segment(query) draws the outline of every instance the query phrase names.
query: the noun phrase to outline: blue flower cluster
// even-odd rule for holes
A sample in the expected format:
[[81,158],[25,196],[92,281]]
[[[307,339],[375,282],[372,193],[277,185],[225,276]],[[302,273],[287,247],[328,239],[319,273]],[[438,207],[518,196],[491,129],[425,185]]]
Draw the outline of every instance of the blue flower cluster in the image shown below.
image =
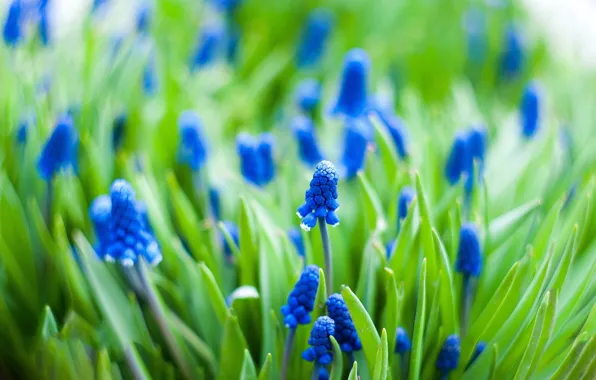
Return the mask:
[[407,333],[404,328],[398,327],[396,330],[396,341],[395,345],[394,352],[400,355],[404,355],[411,350],[411,342],[409,337]]
[[309,78],[311,79],[306,79],[300,82],[296,88],[295,99],[297,105],[300,110],[306,113],[312,113],[316,109],[319,104],[321,95],[321,85],[317,80]]
[[478,162],[481,173],[484,167],[487,139],[488,134],[485,127],[481,126],[475,126],[466,131],[461,131],[456,134],[445,168],[445,174],[448,181],[452,186],[458,183],[461,177],[465,175],[466,179],[465,187],[467,192],[471,192],[476,179],[474,173],[474,161]]
[[38,160],[37,167],[39,174],[43,180],[50,181],[57,172],[71,167],[76,170],[77,166],[78,134],[73,124],[72,118],[68,115],[64,115],[58,120],[52,133],[43,148]]
[[314,9],[308,16],[296,54],[296,65],[300,68],[306,68],[313,67],[318,65],[324,53],[326,44],[333,25],[333,15],[328,9]]
[[335,212],[339,208],[337,187],[339,178],[336,170],[333,164],[328,161],[322,161],[316,165],[313,177],[310,183],[310,187],[305,194],[305,203],[297,209],[297,214],[302,220],[301,227],[308,231],[316,226],[317,218],[325,218],[326,223],[332,226],[339,225],[339,219]]
[[266,185],[272,181],[275,176],[275,165],[273,153],[275,142],[273,136],[268,133],[263,133],[257,138],[246,133],[240,133],[236,140],[237,152],[240,158],[241,172],[244,177],[248,182],[261,187]]
[[180,142],[178,150],[178,162],[188,165],[194,172],[202,168],[207,159],[207,145],[206,140],[203,135],[201,121],[196,112],[188,110],[181,113],[178,119],[178,126],[180,134]]
[[[333,360],[330,336],[334,336],[335,332],[335,325],[334,320],[326,316],[321,316],[314,323],[308,343],[311,347],[307,348],[302,354],[303,358],[308,361],[314,362],[321,366],[328,366]],[[328,379],[328,372],[323,368],[320,368],[319,373],[319,379]]]
[[288,298],[287,304],[282,307],[281,311],[284,316],[284,323],[287,327],[292,329],[296,328],[298,324],[308,324],[312,321],[310,314],[313,310],[317,291],[319,283],[319,268],[314,265],[308,265],[301,274],[299,279],[290,294]]
[[525,60],[525,51],[522,37],[514,25],[509,25],[506,30],[503,42],[503,46],[500,58],[499,67],[500,76],[505,79],[512,79],[518,77],[522,70]]
[[372,130],[367,119],[358,119],[350,118],[345,120],[344,135],[344,147],[341,159],[342,168],[345,172],[346,178],[350,179],[356,176],[359,171],[365,166],[367,152],[369,147],[369,143],[372,139]]
[[101,195],[94,199],[89,209],[89,215],[95,231],[96,237],[96,242],[94,247],[96,252],[101,259],[105,259],[106,249],[110,231],[111,209],[111,200],[109,195]]
[[220,53],[223,53],[222,44],[225,38],[225,30],[222,25],[216,24],[204,26],[201,32],[191,62],[191,69],[193,70],[202,68],[212,64]]
[[331,295],[326,302],[329,317],[335,322],[335,332],[334,336],[340,346],[342,351],[347,353],[360,350],[362,346],[352,319],[349,312],[346,304],[341,294],[336,294]]
[[482,269],[482,255],[478,233],[476,226],[471,223],[466,223],[461,226],[460,232],[458,253],[455,268],[456,266],[456,271],[460,272],[468,276],[479,276]]
[[436,368],[444,374],[447,374],[452,371],[456,369],[458,365],[460,356],[460,339],[458,335],[455,334],[448,336],[441,349],[438,355],[436,363]]
[[152,18],[153,14],[153,10],[152,6],[149,1],[143,1],[138,10],[137,9],[136,22],[136,29],[139,34],[147,34],[151,25]]
[[310,166],[314,166],[323,159],[323,157],[320,151],[313,123],[309,117],[302,115],[297,115],[292,120],[291,128],[297,142],[298,146],[299,155],[304,163]]
[[343,69],[340,88],[337,101],[333,109],[333,113],[347,117],[354,118],[362,117],[368,109],[368,77],[370,69],[370,60],[368,54],[362,49],[356,48],[349,51],[344,58]]
[[109,225],[109,235],[107,241],[106,252],[104,258],[108,261],[118,261],[124,266],[132,266],[141,257],[145,259],[150,265],[156,265],[163,259],[158,245],[155,239],[148,230],[141,214],[138,210],[134,191],[129,183],[121,179],[117,179],[112,185],[110,190],[111,208],[111,213]]
[[539,86],[534,82],[529,82],[525,88],[522,97],[520,105],[520,116],[523,136],[528,139],[533,137],[537,132],[540,126],[540,118],[541,96]]
[[153,51],[149,57],[144,67],[142,80],[144,94],[148,96],[152,96],[156,94],[158,89],[159,81],[156,69],[155,57]]
[[3,30],[3,39],[7,45],[16,45],[19,41],[21,37],[22,31],[22,8],[21,0],[13,0],[10,5],[8,11]]

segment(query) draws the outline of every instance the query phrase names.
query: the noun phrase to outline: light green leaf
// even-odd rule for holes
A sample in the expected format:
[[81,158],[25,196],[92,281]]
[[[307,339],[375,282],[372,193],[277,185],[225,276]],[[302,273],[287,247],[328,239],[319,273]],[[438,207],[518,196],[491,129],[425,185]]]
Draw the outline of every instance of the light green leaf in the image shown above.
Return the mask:
[[373,380],[384,380],[388,379],[389,375],[388,366],[388,347],[387,334],[385,329],[383,329],[381,335],[381,341],[377,351],[376,359],[373,376]]
[[[594,360],[596,349],[596,336],[592,336],[588,342],[584,346],[582,350],[573,367],[565,379],[573,380],[582,378],[582,374],[587,374],[587,371],[591,364]],[[589,376],[584,378],[589,379]]]
[[239,221],[239,235],[240,253],[241,253],[239,262],[240,280],[240,284],[245,285],[256,285],[256,280],[254,274],[254,266],[256,262],[257,248],[255,243],[256,233],[251,212],[250,212],[248,204],[245,198],[241,198]]
[[109,355],[107,349],[103,348],[97,354],[95,374],[95,378],[98,380],[112,380],[112,367]]
[[452,270],[446,250],[436,230],[432,230],[436,250],[439,254],[440,264],[440,297],[442,324],[447,334],[459,333],[459,325],[457,322],[456,294]]
[[40,335],[42,340],[46,340],[58,333],[58,329],[56,321],[50,307],[46,305],[43,310],[41,322],[42,321],[40,328]]
[[200,263],[199,267],[203,281],[204,282],[211,300],[211,303],[216,313],[219,322],[223,325],[226,321],[229,314],[229,311],[226,305],[224,296],[218,286],[214,276],[209,269],[204,263]]
[[386,280],[386,287],[387,299],[384,312],[384,324],[388,332],[388,347],[395,347],[395,342],[396,330],[398,326],[399,312],[400,305],[397,285],[392,270],[388,268],[384,268]]
[[489,380],[493,378],[494,371],[495,369],[498,356],[498,351],[496,345],[488,345],[486,349],[480,355],[470,366],[463,375],[462,380]]
[[257,374],[255,366],[249,351],[248,349],[244,349],[244,357],[241,374],[240,380],[257,380]]
[[247,343],[238,323],[238,319],[234,316],[228,315],[225,323],[220,356],[220,361],[219,372],[217,378],[223,380],[240,378],[243,364],[238,358],[243,357],[246,349],[248,348]]
[[528,220],[529,216],[541,205],[541,200],[533,200],[522,205],[500,216],[493,219],[490,223],[487,233],[485,246],[487,250],[492,247],[497,243],[502,241],[514,231],[523,223]]
[[330,336],[330,340],[332,344],[333,358],[333,362],[331,368],[330,380],[342,380],[343,362],[343,357],[342,352],[336,340],[333,336]]
[[363,173],[358,173],[358,182],[360,186],[366,223],[367,223],[369,231],[382,231],[387,227],[387,223],[382,210],[382,205],[377,193],[366,178]]
[[390,180],[395,177],[398,172],[398,155],[395,149],[395,146],[387,131],[380,123],[378,117],[374,117],[371,121],[376,131],[376,141],[381,157],[386,178]]
[[427,197],[422,186],[420,175],[416,172],[416,185],[417,197],[419,206],[421,222],[420,237],[423,250],[423,255],[427,261],[427,269],[429,278],[435,278],[436,270],[436,256],[432,231],[432,217],[431,215]]
[[261,368],[258,378],[258,380],[269,380],[271,376],[272,362],[272,357],[271,353],[268,353],[266,357],[265,361],[262,367]]
[[348,380],[358,380],[359,378],[358,376],[357,361],[354,361],[353,365],[348,377]]
[[427,262],[425,257],[422,262],[418,287],[418,292],[414,328],[414,332],[412,338],[412,349],[410,354],[409,379],[414,380],[419,379],[421,371],[422,357],[424,349],[423,345],[424,329],[426,322],[426,294]]
[[565,357],[563,362],[552,376],[553,379],[564,379],[571,371],[576,362],[579,358],[582,351],[585,345],[588,341],[589,335],[587,332],[583,332],[575,339],[572,346]]

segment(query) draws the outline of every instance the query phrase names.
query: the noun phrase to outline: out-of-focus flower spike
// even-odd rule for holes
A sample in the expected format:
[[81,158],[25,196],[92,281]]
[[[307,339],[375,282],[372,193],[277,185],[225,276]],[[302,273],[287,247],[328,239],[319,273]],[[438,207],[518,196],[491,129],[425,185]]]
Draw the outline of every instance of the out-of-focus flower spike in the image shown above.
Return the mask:
[[221,216],[221,203],[219,191],[215,188],[210,186],[209,191],[209,198],[210,208],[212,212],[214,217],[216,220],[220,220]]
[[499,73],[503,79],[512,79],[518,77],[522,70],[525,62],[525,50],[521,35],[514,25],[510,25],[506,28],[499,65]]
[[342,75],[338,98],[332,112],[335,114],[353,118],[357,118],[363,116],[368,108],[368,77],[370,69],[370,59],[367,53],[362,49],[356,48],[349,51],[344,58]]
[[476,360],[484,351],[486,347],[486,343],[481,341],[480,340],[475,347],[474,352],[468,363],[466,367],[466,369],[470,367]]
[[178,119],[178,125],[180,136],[180,141],[178,149],[178,161],[179,163],[188,165],[194,172],[202,168],[206,162],[207,158],[207,144],[202,131],[202,123],[198,115],[193,111],[188,110],[181,113]]
[[72,118],[67,115],[60,117],[53,131],[43,148],[38,160],[37,168],[41,178],[49,182],[58,171],[71,167],[76,170],[77,166],[78,134],[73,124]]
[[314,166],[323,159],[323,157],[320,151],[313,123],[309,117],[302,115],[298,115],[293,118],[291,127],[297,142],[299,154],[302,161],[309,166]]
[[387,129],[394,143],[396,150],[398,154],[401,159],[406,159],[408,156],[407,135],[405,127],[402,119],[398,116],[386,110],[376,109],[380,119]]
[[155,239],[147,229],[142,217],[137,208],[137,203],[135,193],[130,184],[124,180],[118,179],[112,185],[110,189],[110,196],[112,208],[111,213],[109,237],[106,252],[106,254],[118,261],[124,266],[133,266],[140,257],[147,261],[150,265],[156,265],[163,259],[157,243]]
[[38,28],[40,40],[43,46],[47,46],[50,41],[50,33],[51,33],[49,21],[49,16],[47,6],[47,1],[42,8],[40,5],[39,23]]
[[538,84],[535,82],[531,82],[526,85],[523,93],[520,105],[520,116],[522,129],[522,133],[525,138],[530,139],[535,136],[540,126],[541,96],[540,90]]
[[136,18],[136,29],[138,33],[143,34],[148,34],[150,28],[153,15],[153,7],[148,1],[144,1],[140,6],[137,11]]
[[89,209],[89,215],[95,231],[96,237],[96,243],[94,247],[96,252],[100,258],[106,261],[114,261],[114,258],[108,255],[106,251],[110,233],[111,207],[111,200],[109,195],[101,195],[94,199]]
[[152,227],[150,223],[148,212],[147,205],[144,201],[140,200],[136,200],[135,207],[137,211],[141,217],[141,221],[143,222],[143,226],[150,232],[152,233]]
[[436,363],[436,367],[444,376],[447,375],[458,367],[460,355],[460,339],[458,335],[454,334],[448,337],[444,343],[438,355]]
[[458,132],[455,137],[445,168],[445,174],[448,181],[451,185],[455,185],[460,179],[460,177],[468,172],[471,163],[468,142],[468,137],[466,133],[462,132]]
[[334,320],[329,317],[323,316],[317,319],[314,324],[308,341],[309,346],[302,354],[303,359],[316,363],[314,371],[316,371],[319,379],[327,379],[329,375],[325,367],[329,365],[333,360],[332,350],[330,336],[334,336],[336,332]]
[[213,63],[220,53],[224,53],[225,48],[224,44],[225,31],[221,25],[213,24],[215,25],[206,25],[201,31],[191,62],[191,69],[194,70],[203,68]]
[[416,192],[411,187],[407,186],[400,191],[398,202],[398,220],[402,220],[405,219],[408,213],[408,209],[413,200],[416,196]]
[[297,228],[290,228],[288,231],[288,237],[296,249],[297,252],[299,256],[304,257],[305,255],[305,247],[302,235],[299,229]]
[[18,126],[16,136],[17,143],[22,145],[26,144],[31,127],[35,124],[35,115],[32,113],[26,113],[21,119]]
[[[238,227],[234,222],[230,221],[222,221],[225,227],[233,241],[236,246],[239,246],[239,231]],[[222,236],[222,242],[223,250],[224,254],[228,260],[233,256],[233,251],[229,244],[227,240]]]
[[145,65],[143,73],[143,88],[145,95],[150,96],[154,95],[157,91],[158,87],[158,78],[156,70],[155,58],[152,52]]
[[319,82],[314,79],[310,78],[304,80],[299,83],[296,89],[295,98],[296,103],[299,109],[308,114],[312,113],[317,107],[319,105],[321,93],[321,86]]
[[322,161],[316,165],[313,177],[310,183],[310,187],[305,194],[305,203],[299,207],[297,213],[302,219],[301,227],[308,231],[317,225],[317,217],[326,218],[326,222],[332,226],[339,224],[339,220],[334,212],[339,208],[337,186],[339,178],[336,170],[333,164],[328,161]]
[[244,0],[211,0],[210,2],[215,8],[224,13],[227,15],[231,15],[235,12],[242,2]]
[[466,223],[461,226],[460,232],[458,253],[456,263],[456,271],[468,276],[476,277],[480,275],[482,268],[482,255],[479,235],[476,226],[472,223]]
[[299,68],[305,68],[317,66],[325,52],[325,49],[334,21],[332,13],[326,9],[320,8],[312,11],[307,18],[298,47],[296,55],[296,63]]
[[284,317],[284,324],[291,329],[295,329],[300,324],[308,324],[312,321],[310,314],[313,310],[319,282],[319,268],[314,265],[310,265],[305,268],[293,289],[290,293],[286,304],[280,309]]
[[124,139],[126,129],[127,121],[127,117],[126,113],[122,112],[114,119],[113,123],[112,136],[112,140],[113,148],[115,151],[119,150],[122,146]]
[[271,182],[275,177],[276,172],[275,167],[274,153],[275,141],[274,136],[268,133],[264,133],[260,135],[259,144],[257,150],[258,154],[261,164],[261,177],[259,182],[262,186],[267,184]]
[[22,20],[23,6],[21,0],[13,0],[10,4],[6,18],[3,30],[3,38],[6,45],[13,46],[17,44],[20,40],[22,36]]
[[371,130],[367,124],[367,121],[362,119],[353,119],[351,118],[346,120],[346,124],[344,128],[344,145],[341,160],[342,168],[345,172],[345,176],[349,179],[355,177],[360,170],[364,167],[366,160],[366,156],[371,138]]
[[334,336],[340,346],[341,350],[348,353],[360,350],[362,345],[346,304],[341,294],[335,293],[330,296],[326,302],[329,317],[335,322],[335,332]]
[[394,352],[400,355],[404,355],[411,350],[411,342],[409,337],[406,331],[401,327],[396,328],[396,341],[395,345]]
[[242,175],[247,181],[259,187],[261,174],[260,161],[257,152],[257,139],[252,135],[245,133],[241,133],[237,136],[236,143],[237,152],[240,159],[240,167]]

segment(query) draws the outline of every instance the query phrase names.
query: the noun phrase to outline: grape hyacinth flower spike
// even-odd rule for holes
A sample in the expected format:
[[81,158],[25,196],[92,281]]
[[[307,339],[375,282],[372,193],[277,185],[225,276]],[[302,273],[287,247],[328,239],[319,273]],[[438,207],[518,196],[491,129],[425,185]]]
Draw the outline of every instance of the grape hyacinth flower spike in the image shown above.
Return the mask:
[[314,324],[308,341],[309,347],[302,353],[302,357],[308,361],[315,362],[315,370],[319,380],[326,380],[329,378],[329,374],[326,368],[333,360],[332,349],[330,337],[336,335],[336,327],[334,321],[330,317],[322,316],[317,319]]
[[335,332],[334,336],[343,352],[347,353],[351,363],[354,363],[353,352],[361,350],[362,345],[347,306],[341,294],[335,293],[330,296],[326,302],[329,317],[335,322]]
[[193,55],[191,63],[191,69],[194,70],[203,68],[214,63],[220,52],[223,52],[224,44],[223,46],[225,32],[222,26],[218,25],[208,25],[202,30]]
[[43,148],[37,164],[37,168],[41,178],[48,182],[52,179],[54,175],[60,171],[71,167],[76,169],[77,165],[77,160],[78,134],[73,124],[72,117],[65,115],[58,119],[55,127]]
[[296,103],[299,109],[303,112],[311,116],[319,104],[321,95],[321,85],[317,80],[313,79],[305,79],[299,83],[296,89],[295,98]]
[[89,214],[96,236],[96,241],[94,248],[99,258],[106,261],[113,261],[113,257],[106,255],[107,245],[110,233],[111,207],[111,200],[109,195],[100,195],[93,200],[89,209]]
[[436,363],[436,368],[440,371],[442,375],[442,379],[447,379],[450,372],[454,370],[458,367],[460,355],[460,339],[458,335],[454,334],[447,337],[438,355]]
[[525,61],[525,50],[521,35],[514,25],[509,25],[506,30],[503,42],[503,49],[501,53],[499,65],[499,73],[502,79],[511,80],[509,79],[514,79],[519,76],[523,68]]
[[3,38],[6,45],[12,46],[16,45],[19,41],[21,37],[22,31],[22,24],[23,6],[20,0],[13,0],[10,4],[6,18],[3,30]]
[[273,136],[269,133],[262,133],[259,138],[259,143],[257,149],[258,154],[261,168],[261,176],[260,183],[267,184],[271,182],[274,178],[276,173],[275,168],[274,154],[275,140]]
[[372,131],[367,120],[350,118],[346,120],[344,131],[344,145],[341,159],[342,169],[347,179],[353,178],[364,168],[366,161],[366,157],[370,142],[372,138]]
[[454,185],[458,183],[460,179],[463,175],[468,173],[470,159],[469,158],[468,137],[465,132],[458,132],[455,136],[445,168],[445,175],[450,185]]
[[281,309],[284,319],[284,324],[289,330],[284,350],[282,369],[282,379],[286,379],[287,372],[287,368],[293,347],[296,329],[299,324],[308,324],[312,321],[310,313],[313,311],[320,278],[319,273],[319,268],[314,265],[309,265],[304,270],[288,297],[287,303]]
[[404,376],[401,378],[406,378],[407,372],[407,355],[411,350],[411,341],[405,329],[401,326],[396,329],[395,343],[394,352],[399,355],[400,359],[401,372]]
[[110,232],[106,252],[106,256],[118,261],[125,267],[133,266],[141,257],[149,264],[155,266],[162,260],[162,255],[155,239],[148,231],[142,216],[138,211],[135,197],[135,193],[131,185],[123,179],[118,179],[111,185],[110,194],[112,209],[111,209]]
[[484,170],[488,136],[488,132],[485,126],[481,125],[477,125],[470,128],[468,135],[468,142],[469,152],[472,160],[477,161],[479,166],[479,178],[482,178],[482,174]]
[[148,34],[151,25],[151,21],[153,14],[153,10],[151,4],[147,1],[143,1],[138,10],[136,16],[136,29],[139,34]]
[[263,187],[273,180],[275,176],[274,147],[275,144],[273,136],[267,133],[262,134],[258,138],[246,133],[240,133],[236,140],[237,153],[240,159],[240,167],[243,177],[249,182],[259,187]]
[[299,155],[302,161],[306,164],[312,167],[322,160],[323,157],[320,151],[313,123],[309,117],[302,115],[297,115],[292,120],[291,128],[297,142]]
[[356,48],[349,51],[344,58],[343,69],[340,87],[337,101],[332,111],[333,115],[334,114],[352,118],[358,118],[364,116],[368,106],[368,77],[370,69],[370,60],[368,54],[362,49]]
[[522,97],[520,105],[520,116],[523,136],[527,139],[533,138],[537,132],[540,126],[540,119],[541,97],[538,85],[534,82],[530,82],[525,88]]
[[305,194],[305,203],[297,209],[297,215],[302,219],[301,226],[304,230],[309,231],[316,226],[318,220],[323,245],[325,266],[325,273],[327,289],[327,294],[332,294],[333,284],[332,270],[331,249],[327,228],[327,224],[334,226],[339,225],[339,219],[336,214],[339,204],[337,201],[338,195],[337,187],[339,178],[335,167],[330,161],[321,161],[316,165],[313,177],[310,183],[310,187]]
[[178,162],[189,166],[193,172],[199,170],[205,165],[207,158],[207,145],[203,134],[201,121],[198,115],[193,111],[188,110],[181,113],[178,119],[178,125],[180,136],[180,143],[178,149]]
[[460,232],[458,253],[455,267],[456,271],[462,273],[463,277],[462,292],[462,331],[466,332],[473,295],[471,279],[476,278],[481,274],[482,266],[482,255],[478,231],[475,225],[471,223],[466,223],[461,226]]
[[324,53],[326,44],[333,25],[333,16],[329,10],[325,9],[314,9],[309,15],[303,30],[300,43],[297,50],[296,57],[296,64],[298,68],[307,68],[314,67],[318,65]]

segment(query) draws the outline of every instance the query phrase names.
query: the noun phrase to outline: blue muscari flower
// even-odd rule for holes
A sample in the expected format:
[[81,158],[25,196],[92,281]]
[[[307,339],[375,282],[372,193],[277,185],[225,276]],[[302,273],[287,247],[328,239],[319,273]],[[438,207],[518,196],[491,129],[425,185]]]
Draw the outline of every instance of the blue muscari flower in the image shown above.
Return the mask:
[[290,228],[288,231],[288,237],[296,249],[297,252],[299,256],[304,257],[305,255],[305,247],[302,235],[299,229],[297,228]]
[[396,239],[389,241],[389,243],[387,243],[385,247],[386,251],[386,258],[389,259],[394,248],[396,243]]
[[295,100],[298,108],[304,112],[309,113],[315,110],[318,105],[320,101],[321,93],[321,86],[319,82],[315,79],[310,78],[304,80],[299,83],[296,89]]
[[241,35],[240,30],[237,26],[233,25],[228,28],[226,48],[225,52],[226,60],[231,64],[235,63],[237,58],[238,53],[238,49]]
[[325,49],[333,24],[333,15],[328,9],[314,9],[309,15],[306,21],[297,50],[296,57],[296,63],[299,68],[304,68],[316,66],[320,61],[324,53]]
[[[223,221],[223,223],[231,237],[235,245],[239,247],[239,231],[238,227],[234,222],[230,221]],[[227,258],[231,258],[233,253],[232,249],[228,243],[228,241],[222,235],[222,244],[224,253]]]
[[180,143],[178,149],[178,162],[189,166],[194,171],[196,171],[203,167],[207,159],[207,143],[202,131],[202,123],[198,115],[193,111],[188,110],[181,113],[178,119],[178,125],[180,136]]
[[480,163],[484,162],[486,154],[486,149],[488,136],[488,132],[484,126],[474,126],[469,130],[468,135],[468,141],[469,151],[473,159],[479,161]]
[[407,136],[403,121],[398,116],[391,113],[385,110],[376,109],[380,119],[387,129],[394,143],[397,152],[400,158],[404,159],[408,157],[407,140]]
[[222,51],[225,34],[224,29],[219,25],[207,25],[202,30],[191,61],[191,68],[193,70],[202,68],[214,63],[218,55]]
[[[96,237],[96,242],[94,248],[96,252],[101,259],[105,259],[106,251],[110,233],[111,208],[111,200],[109,195],[102,195],[95,198],[91,204],[89,211],[90,220],[92,222]],[[108,258],[108,260],[112,258]]]
[[395,345],[394,352],[401,355],[405,354],[411,350],[411,342],[409,337],[406,331],[401,327],[396,328],[396,341]]
[[291,128],[298,145],[299,156],[304,163],[310,166],[314,166],[323,159],[323,157],[320,151],[313,122],[309,117],[302,115],[297,115],[292,120]]
[[91,11],[94,12],[108,3],[108,0],[93,0],[92,9]]
[[43,46],[48,46],[50,39],[50,27],[48,17],[49,17],[47,8],[45,5],[42,7],[40,7],[40,16],[38,28],[40,40]]
[[445,168],[445,174],[448,181],[451,185],[455,185],[463,174],[468,174],[469,172],[471,162],[468,144],[468,135],[464,132],[458,132],[455,137]]
[[150,265],[157,265],[162,259],[162,255],[155,239],[148,230],[141,214],[137,208],[137,203],[135,197],[135,193],[131,185],[123,179],[119,179],[114,181],[110,189],[110,196],[112,207],[110,221],[110,227],[105,259],[110,260],[118,261],[124,266],[132,266],[141,257],[147,261]]
[[215,219],[218,220],[221,218],[221,204],[219,191],[215,188],[210,186],[209,191],[209,200],[210,208],[212,212]]
[[112,140],[114,150],[118,150],[122,146],[127,122],[127,115],[123,112],[118,115],[113,121]]
[[416,193],[411,187],[405,186],[400,192],[398,200],[398,220],[405,219],[407,215],[409,207],[416,195]]
[[319,283],[319,268],[314,265],[309,265],[304,270],[288,297],[287,304],[282,307],[281,311],[284,317],[284,323],[288,328],[292,329],[296,328],[298,324],[309,324],[311,321],[311,316],[310,314],[313,310],[317,291]]
[[349,179],[353,178],[364,167],[369,143],[372,137],[371,129],[366,120],[348,118],[350,119],[346,119],[346,124],[344,128],[344,145],[341,160],[342,167],[345,171],[345,176]]
[[3,36],[4,40],[7,45],[16,45],[19,41],[21,37],[22,29],[21,31],[22,23],[22,7],[21,0],[13,0],[10,5],[7,16],[5,22],[3,32]]
[[467,368],[471,366],[475,361],[482,353],[485,349],[486,347],[486,343],[481,341],[476,344],[473,354],[466,367]]
[[215,8],[229,15],[230,14],[234,13],[237,8],[242,1],[243,0],[211,0],[210,2],[212,3]]
[[362,346],[352,319],[349,312],[346,304],[341,294],[335,293],[330,296],[326,302],[329,317],[335,322],[335,332],[334,336],[340,346],[342,351],[347,353],[360,350]]
[[262,134],[258,139],[251,135],[246,133],[242,133],[237,136],[236,144],[241,166],[241,173],[246,180],[257,186],[263,186],[267,184],[274,178],[275,172],[275,164],[273,158],[273,137],[269,134]]
[[152,17],[153,10],[151,5],[148,1],[144,1],[141,5],[137,11],[136,18],[136,29],[138,33],[144,34],[148,33]]
[[332,163],[328,161],[322,161],[316,165],[312,180],[311,180],[309,189],[305,193],[305,203],[297,209],[297,215],[302,219],[301,226],[304,230],[308,231],[316,226],[317,218],[325,218],[326,223],[332,226],[339,225],[339,219],[336,214],[336,210],[339,208],[337,186],[339,178],[336,169]]
[[143,88],[145,95],[150,96],[154,95],[157,91],[158,81],[157,74],[155,66],[155,59],[153,54],[151,54],[148,59],[145,65],[143,72]]
[[363,116],[367,110],[368,106],[368,98],[367,94],[368,88],[368,77],[370,69],[370,59],[367,53],[362,49],[356,48],[349,51],[344,58],[343,69],[340,88],[337,101],[332,111],[334,114],[338,114],[349,117],[356,118]]
[[441,371],[443,375],[446,375],[457,368],[459,362],[460,354],[460,339],[458,335],[455,334],[448,336],[441,349],[438,355],[436,363],[436,368]]
[[257,149],[258,155],[260,159],[261,165],[261,184],[266,184],[270,182],[274,179],[275,175],[275,164],[273,152],[274,152],[275,140],[273,136],[269,133],[264,133],[260,135],[260,139],[259,144]]
[[520,74],[525,60],[525,55],[524,48],[521,36],[513,25],[509,25],[506,29],[503,44],[503,49],[501,53],[499,68],[501,77],[508,79],[516,77]]
[[17,144],[25,144],[27,141],[29,130],[35,122],[35,115],[31,113],[27,113],[19,122],[17,133]]
[[38,160],[37,167],[39,174],[43,180],[50,181],[56,172],[71,167],[76,170],[77,166],[78,134],[73,124],[72,117],[65,115],[58,120],[54,129],[43,148]]
[[[326,316],[321,316],[314,323],[308,342],[310,346],[302,354],[303,358],[308,361],[314,362],[321,366],[328,366],[333,360],[330,336],[334,336],[336,332],[334,320]],[[319,379],[328,379],[328,372],[323,368],[319,368]]]
[[460,232],[458,253],[456,263],[456,271],[460,272],[467,276],[479,276],[482,268],[482,253],[477,229],[475,225],[471,223],[466,223],[461,226]]
[[520,105],[520,116],[523,136],[527,138],[531,138],[535,135],[539,128],[541,102],[539,89],[536,83],[531,82],[526,85],[523,93]]

